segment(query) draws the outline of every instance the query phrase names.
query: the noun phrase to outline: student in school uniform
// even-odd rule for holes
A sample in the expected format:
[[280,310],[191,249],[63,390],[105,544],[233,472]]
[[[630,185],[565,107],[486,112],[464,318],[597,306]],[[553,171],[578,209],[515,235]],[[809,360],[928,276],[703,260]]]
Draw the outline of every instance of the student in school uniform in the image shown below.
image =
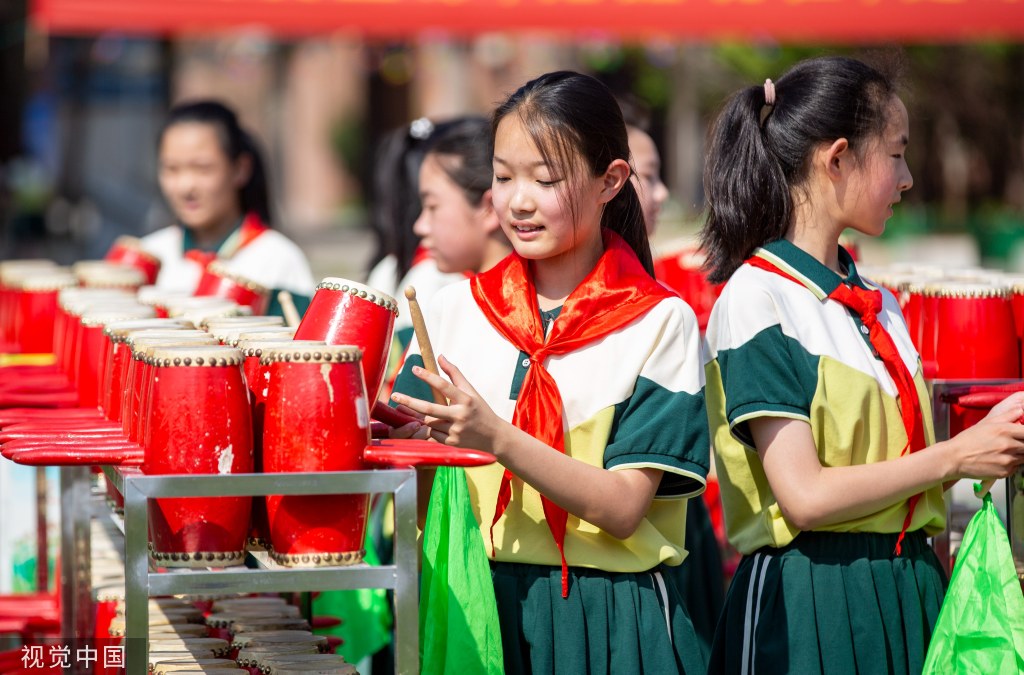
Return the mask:
[[[499,463],[465,470],[474,514],[491,563],[506,673],[704,673],[704,654],[666,566],[678,565],[686,554],[683,528],[687,499],[703,491],[709,441],[703,404],[700,338],[689,306],[653,279],[645,226],[630,176],[626,132],[619,108],[607,88],[589,76],[564,71],[542,75],[514,92],[494,113],[492,201],[502,228],[516,251],[493,268],[438,292],[426,317],[433,350],[447,379],[425,372],[415,340],[392,397],[402,410],[421,416],[420,432],[441,443],[490,451]],[[446,397],[448,405],[432,404],[428,384]],[[417,424],[396,431],[412,434]]]
[[[686,605],[697,634],[705,650],[709,650],[724,601],[725,587],[722,556],[708,510],[703,498],[688,501],[685,525],[687,556],[683,563],[672,570],[676,575],[676,585]],[[668,188],[661,179],[661,157],[656,145],[650,135],[638,125],[639,118],[635,116],[627,124],[628,143],[634,170],[631,179],[638,194],[644,216],[648,237],[654,233],[662,206],[669,196]]]
[[1006,476],[1024,461],[1024,426],[1019,424],[1024,396],[1013,394],[980,423],[945,442],[936,442],[920,360],[893,295],[860,275],[852,258],[837,242],[846,228],[877,237],[912,180],[904,155],[910,136],[908,117],[893,76],[853,58],[825,57],[799,62],[776,82],[743,88],[729,100],[713,126],[705,178],[709,215],[702,236],[714,282],[729,280],[708,325],[707,405],[729,539],[744,556],[732,581],[711,654],[709,672],[771,674],[920,673],[947,578],[926,539],[945,527],[944,487],[961,478]]
[[160,259],[161,269],[155,285],[167,289],[193,291],[208,264],[214,260],[222,260],[228,270],[271,289],[271,305],[276,306],[276,290],[287,290],[292,294],[298,307],[304,309],[314,290],[315,284],[307,258],[297,245],[271,226],[271,210],[264,162],[254,139],[240,126],[234,111],[218,101],[204,100],[177,105],[171,110],[160,134],[158,176],[161,189],[175,217],[175,223],[142,238],[142,248]]

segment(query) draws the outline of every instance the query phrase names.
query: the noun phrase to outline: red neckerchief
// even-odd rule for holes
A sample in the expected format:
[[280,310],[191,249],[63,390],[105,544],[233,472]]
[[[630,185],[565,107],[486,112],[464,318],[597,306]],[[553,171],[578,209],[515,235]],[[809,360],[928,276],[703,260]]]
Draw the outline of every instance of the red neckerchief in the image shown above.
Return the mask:
[[186,250],[182,256],[186,259],[191,260],[199,264],[203,270],[212,262],[218,259],[229,259],[269,229],[254,212],[248,212],[238,229],[231,233],[220,246],[216,252],[193,249]]
[[[882,294],[878,291],[840,283],[827,297],[840,303],[857,314],[863,324],[869,331],[869,339],[885,366],[897,389],[902,420],[908,440],[901,453],[914,452],[925,447],[924,428],[921,409],[914,380],[891,337],[877,318],[882,309]],[[754,255],[745,262],[756,268],[775,273],[796,283],[803,285],[800,281],[780,269],[770,260]],[[910,497],[908,512],[897,540],[895,550],[896,555],[900,555],[902,542],[921,494]]]
[[[604,251],[594,268],[566,300],[546,339],[536,304],[536,291],[527,260],[514,253],[490,270],[474,277],[471,287],[474,299],[493,327],[514,346],[530,356],[530,364],[519,392],[512,424],[564,454],[563,405],[557,385],[544,366],[548,357],[573,352],[629,324],[663,300],[675,296],[652,278],[644,269],[632,249],[617,234],[606,229],[603,233]],[[568,513],[541,494],[544,515],[561,556],[563,598],[568,596],[568,571],[564,549]],[[491,524],[491,553],[494,557],[493,528],[510,503],[512,473],[506,469],[499,489],[494,519]]]

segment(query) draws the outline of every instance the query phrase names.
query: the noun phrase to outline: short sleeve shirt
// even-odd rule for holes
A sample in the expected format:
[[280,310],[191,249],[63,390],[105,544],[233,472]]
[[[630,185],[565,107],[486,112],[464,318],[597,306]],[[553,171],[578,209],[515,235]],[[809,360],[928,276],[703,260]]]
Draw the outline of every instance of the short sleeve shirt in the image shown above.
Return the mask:
[[[684,543],[686,498],[703,492],[709,459],[708,425],[704,405],[701,346],[695,316],[682,299],[667,298],[632,323],[570,354],[550,357],[544,365],[558,386],[564,409],[565,452],[573,458],[609,470],[651,467],[664,471],[657,497],[635,533],[627,539],[618,539],[570,513],[564,542],[568,565],[622,572],[642,572],[662,563],[679,564],[685,555]],[[477,306],[467,281],[444,288],[437,294],[426,317],[434,353],[450,359],[501,418],[511,421],[528,359],[494,329]],[[512,480],[512,501],[494,528],[494,560],[559,566],[561,560],[544,517],[539,493],[519,479]],[[487,543],[504,467],[498,464],[466,470],[475,515]],[[411,366],[423,364],[415,340],[394,389],[429,401],[430,391],[410,372]]]
[[[733,274],[712,312],[707,331],[706,399],[728,536],[734,547],[746,554],[765,546],[785,547],[800,531],[784,518],[770,487],[748,429],[748,421],[761,417],[791,418],[808,422],[822,466],[845,466],[886,461],[900,456],[907,443],[895,385],[868,339],[868,331],[856,315],[827,295],[843,282],[881,291],[884,299],[879,321],[890,335],[914,380],[924,420],[926,444],[934,443],[930,402],[917,354],[893,294],[860,277],[849,254],[840,248],[840,261],[848,273],[845,279],[787,240],[779,240],[757,250],[755,255],[769,260],[793,279],[745,264]],[[905,499],[863,517],[821,528],[829,531],[899,533],[909,508]],[[941,485],[927,490],[916,507],[909,531],[922,528],[931,535],[944,528],[945,514]]]

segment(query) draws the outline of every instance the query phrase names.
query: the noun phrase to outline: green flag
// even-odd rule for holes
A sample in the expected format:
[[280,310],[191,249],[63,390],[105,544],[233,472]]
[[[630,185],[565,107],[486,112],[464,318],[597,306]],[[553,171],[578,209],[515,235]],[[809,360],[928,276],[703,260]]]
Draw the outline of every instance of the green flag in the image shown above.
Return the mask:
[[470,506],[470,498],[464,470],[460,468],[439,467],[434,480],[423,537],[424,544],[420,607],[421,671],[423,675],[495,675],[503,673],[503,658],[497,608],[488,560],[479,528]]
[[986,494],[982,508],[968,524],[951,578],[949,587],[934,629],[923,670],[923,675],[1024,673],[1024,601],[1005,529],[993,505],[991,495]]

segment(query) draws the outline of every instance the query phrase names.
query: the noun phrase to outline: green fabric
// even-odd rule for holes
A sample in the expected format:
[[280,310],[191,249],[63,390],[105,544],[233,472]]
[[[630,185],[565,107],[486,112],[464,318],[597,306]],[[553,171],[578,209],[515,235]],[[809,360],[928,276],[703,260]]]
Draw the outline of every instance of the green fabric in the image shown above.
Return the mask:
[[[410,354],[406,359],[401,371],[396,378],[393,391],[407,395],[411,397],[427,401],[433,401],[433,392],[427,384],[412,373],[413,366],[424,367],[424,363],[421,354]],[[398,407],[394,401],[389,401],[389,406]]]
[[941,607],[945,578],[942,570],[922,531],[907,533],[900,557],[893,554],[897,534],[814,532],[802,532],[790,545],[780,548],[766,547],[743,558],[732,581],[713,643],[708,673],[729,675],[746,672],[762,675],[849,675],[866,674],[917,675],[923,666],[926,648]]
[[938,619],[923,670],[924,675],[953,673],[994,675],[998,673],[1024,673],[1024,602],[1006,532],[994,507],[991,495],[986,493],[982,507],[967,526],[951,578],[949,588]]
[[[720,351],[717,358],[727,403],[726,418],[733,425],[739,417],[765,411],[793,415],[807,419],[818,384],[818,356],[810,353],[795,339],[783,333],[782,327],[776,324],[761,331],[738,348]],[[735,436],[748,446],[754,447],[746,422],[740,422],[732,429]]]
[[664,565],[642,573],[617,573],[577,567],[569,567],[569,597],[561,597],[561,567],[501,562],[491,564],[504,644],[505,672],[509,674],[556,675],[659,675],[670,674],[703,675],[706,671],[706,657],[672,578]]
[[610,469],[625,465],[665,464],[690,473],[700,478],[665,472],[657,491],[658,497],[697,495],[704,490],[704,481],[709,469],[710,432],[707,420],[704,390],[694,393],[683,391],[672,391],[645,377],[638,377],[629,397],[615,406],[615,418],[604,453],[604,467]]
[[725,597],[725,586],[722,557],[708,510],[702,498],[698,497],[688,500],[687,504],[685,545],[688,553],[681,566],[664,566],[665,576],[672,576],[692,622],[698,638],[705,652],[709,652]]
[[439,467],[436,473],[424,527],[420,609],[421,671],[422,675],[489,675],[503,673],[502,640],[489,564],[480,531],[471,509],[469,492],[463,468]]
[[[340,637],[344,642],[335,650],[351,663],[357,663],[365,657],[375,653],[392,641],[392,611],[384,589],[369,588],[352,590],[322,592],[313,599],[313,615],[318,616],[330,616],[342,619],[341,625],[316,630],[317,634]],[[370,533],[367,527],[364,562],[372,567],[380,564]]]
[[[278,299],[278,294],[282,289],[271,289],[266,315],[280,316],[285,317],[283,309]],[[297,312],[301,319],[311,302],[311,296],[303,295],[289,290]]]

